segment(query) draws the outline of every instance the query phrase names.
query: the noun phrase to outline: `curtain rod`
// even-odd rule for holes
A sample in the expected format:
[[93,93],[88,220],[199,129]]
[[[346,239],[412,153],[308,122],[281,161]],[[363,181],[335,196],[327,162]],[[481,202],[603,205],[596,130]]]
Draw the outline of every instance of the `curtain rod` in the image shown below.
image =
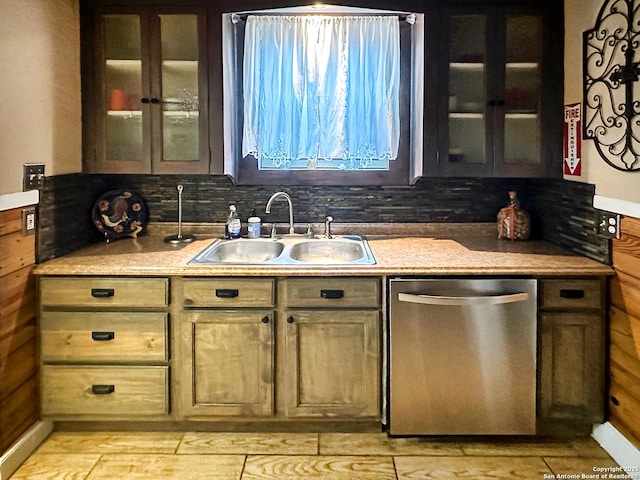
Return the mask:
[[[339,13],[335,13],[330,15],[332,16],[393,16],[397,17],[401,21],[405,21],[411,25],[415,24],[416,16],[414,13],[408,14],[390,14],[386,13],[374,14],[361,14]],[[257,16],[272,15],[274,14],[250,13],[245,13],[241,14],[237,13],[231,13],[231,19],[234,24],[236,24],[242,21],[245,21],[248,16],[252,15]],[[290,13],[286,14],[281,15],[303,16],[307,16],[320,15],[320,13],[316,14],[310,14],[306,13],[302,14],[296,13]]]

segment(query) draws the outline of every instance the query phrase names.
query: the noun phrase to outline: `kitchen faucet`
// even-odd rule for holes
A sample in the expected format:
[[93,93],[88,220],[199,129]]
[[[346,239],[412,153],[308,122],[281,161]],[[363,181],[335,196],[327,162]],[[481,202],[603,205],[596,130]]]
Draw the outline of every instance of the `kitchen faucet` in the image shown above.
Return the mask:
[[325,217],[325,232],[324,237],[328,239],[332,239],[333,237],[330,230],[331,222],[334,220],[332,216],[329,215]]
[[[271,196],[266,204],[265,213],[270,214],[271,204],[276,198],[282,197],[288,202],[289,210],[289,234],[293,235],[294,233],[293,207],[291,197],[285,192],[276,192]],[[274,227],[272,230],[272,234],[275,229]]]

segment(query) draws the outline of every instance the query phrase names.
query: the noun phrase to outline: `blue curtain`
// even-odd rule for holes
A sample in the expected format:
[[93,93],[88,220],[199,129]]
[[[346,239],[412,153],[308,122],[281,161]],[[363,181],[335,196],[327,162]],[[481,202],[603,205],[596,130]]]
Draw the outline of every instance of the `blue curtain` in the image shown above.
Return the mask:
[[315,16],[249,16],[246,23],[243,68],[243,97],[244,105],[243,156],[252,155],[258,159],[260,169],[292,168],[387,169],[389,160],[397,158],[399,136],[399,77],[400,57],[399,22],[398,17],[380,16]]

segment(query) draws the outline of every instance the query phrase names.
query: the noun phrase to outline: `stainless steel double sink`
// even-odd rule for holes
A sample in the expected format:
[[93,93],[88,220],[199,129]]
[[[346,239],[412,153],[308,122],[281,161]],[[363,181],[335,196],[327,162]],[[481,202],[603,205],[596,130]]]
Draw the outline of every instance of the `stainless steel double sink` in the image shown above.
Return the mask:
[[219,239],[213,242],[194,257],[188,264],[238,264],[261,265],[361,265],[371,265],[376,263],[373,255],[366,240],[358,236],[348,235],[335,236],[331,238],[292,235],[273,238],[245,238],[230,240]]

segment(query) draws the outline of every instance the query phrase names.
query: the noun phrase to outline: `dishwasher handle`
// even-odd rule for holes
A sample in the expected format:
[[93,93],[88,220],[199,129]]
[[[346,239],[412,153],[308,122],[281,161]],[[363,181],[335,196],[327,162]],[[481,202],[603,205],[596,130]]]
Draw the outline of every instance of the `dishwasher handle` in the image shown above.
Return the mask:
[[440,295],[420,294],[398,293],[398,299],[400,302],[413,303],[431,305],[459,306],[474,305],[490,305],[514,303],[518,302],[525,301],[529,298],[529,294],[525,292],[517,292],[519,293],[499,294],[496,295],[492,294],[473,296],[448,296]]

